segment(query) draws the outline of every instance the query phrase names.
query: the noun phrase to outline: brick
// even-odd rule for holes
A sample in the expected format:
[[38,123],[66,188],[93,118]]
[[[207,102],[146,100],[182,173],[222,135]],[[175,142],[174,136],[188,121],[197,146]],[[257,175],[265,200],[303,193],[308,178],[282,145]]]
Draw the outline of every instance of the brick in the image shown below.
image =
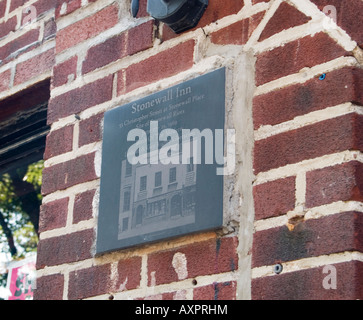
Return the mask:
[[55,38],[57,29],[57,28],[54,17],[53,19],[52,17],[51,19],[45,22],[44,27],[44,36],[43,41],[50,40],[48,39]]
[[157,252],[149,255],[148,260],[148,274],[149,284],[150,286],[155,279],[155,285],[170,283],[178,280],[178,275],[174,268],[172,263],[175,254],[178,253],[184,254],[186,258],[187,278],[192,278],[203,275],[219,274],[220,273],[233,271],[238,268],[238,263],[237,248],[238,244],[237,238],[223,238],[221,239],[215,239],[202,242],[196,243],[176,249]]
[[14,86],[25,82],[39,75],[49,72],[52,68],[55,62],[54,51],[55,50],[51,49],[46,52],[32,58],[21,63],[16,66],[16,74],[15,72]]
[[[208,8],[203,15],[198,24],[195,28],[194,28],[189,31],[193,31],[199,28],[202,28],[224,17],[238,13],[244,6],[244,0],[227,0],[223,2],[216,0],[209,0]],[[175,34],[166,24],[162,24],[162,41],[166,41],[177,37],[180,35]]]
[[10,32],[15,31],[17,23],[17,17],[15,16],[1,23],[0,24],[0,38],[2,38],[9,34]]
[[253,103],[254,128],[257,129],[263,125],[273,125],[293,119],[298,116],[344,103],[349,102],[359,105],[363,105],[363,69],[351,68],[345,68],[326,73],[326,78],[323,82],[317,78],[310,80],[303,84],[294,85],[262,95],[255,97]]
[[244,7],[244,0],[228,0],[224,1],[216,0],[210,0],[208,6],[208,7],[197,26],[197,28],[203,27],[217,21],[224,17],[231,15],[236,14]]
[[11,0],[10,9],[9,7],[9,12],[11,12],[21,6],[25,4],[26,0]]
[[344,55],[350,55],[332,39],[326,33],[319,33],[313,36],[308,36],[298,40],[294,41],[270,51],[264,52],[258,56],[256,64],[256,85],[258,86],[273,80],[298,72],[302,69],[307,67],[311,68],[312,67],[329,61]]
[[64,276],[61,274],[54,274],[52,275],[44,276],[37,278],[36,282],[37,286],[34,292],[34,300],[63,300],[64,282]]
[[361,280],[363,276],[363,263],[359,261],[350,261],[342,263],[331,265],[336,268],[337,282],[337,288],[330,290],[325,289],[323,285],[324,279],[331,273],[324,273],[324,267],[313,268],[305,270],[300,270],[296,272],[291,272],[275,276],[253,279],[252,282],[252,299],[255,300],[361,300],[363,297],[363,286]]
[[[135,89],[161,79],[166,78],[186,70],[193,66],[194,47],[195,43],[194,40],[189,40],[174,47],[166,50],[136,64],[134,64],[119,73],[118,82],[118,90],[119,94],[131,91]],[[123,82],[123,71],[126,75],[126,83]],[[178,60],[178,64],[174,62]]]
[[281,179],[274,181],[265,183],[254,187],[253,192],[254,197],[255,213],[255,220],[265,219],[282,215],[295,208],[295,177],[288,177],[290,178]]
[[297,260],[305,258],[326,255],[348,251],[363,251],[363,214],[356,212],[346,212],[324,217],[319,219],[308,220],[298,223],[292,231],[287,226],[283,226],[257,232],[254,235],[254,240],[252,256],[252,263],[253,267],[273,265],[277,263]]
[[363,202],[363,164],[356,161],[351,162],[340,165],[313,171],[307,173],[307,182],[306,205],[309,208],[335,202],[340,201],[359,201]]
[[60,199],[47,203],[43,204],[40,209],[39,228],[40,233],[58,228],[65,227],[67,219],[68,211],[68,206],[69,198]]
[[95,172],[95,167],[94,163],[95,153],[91,153],[79,157],[75,159],[64,162],[50,167],[46,167],[43,171],[43,175],[42,194],[45,195],[59,190],[63,190],[72,186],[82,183],[94,180],[98,178]]
[[52,86],[56,87],[67,84],[71,81],[75,80],[77,76],[77,63],[78,57],[74,56],[69,59],[55,66],[53,69]]
[[50,124],[64,117],[79,113],[93,106],[103,103],[112,99],[113,74],[85,85],[82,87],[69,91],[50,100],[48,108],[48,123]]
[[249,18],[244,19],[211,34],[211,41],[216,44],[223,45],[233,44],[234,45],[241,45],[246,44],[251,35],[261,21],[265,13],[266,12],[261,12]]
[[98,266],[94,266],[89,268],[76,271],[70,273],[69,290],[69,294],[68,298],[72,300],[93,297],[99,295],[117,291],[122,290],[131,290],[139,287],[141,278],[140,274],[141,272],[141,257],[135,257],[119,261],[118,266],[118,279],[116,283],[111,282],[111,265],[107,264]]
[[117,267],[118,275],[118,280],[116,284],[116,290],[130,290],[138,288],[140,286],[141,278],[141,267],[142,261],[141,257],[127,258],[129,259],[120,260]]
[[126,55],[132,55],[150,48],[153,46],[154,34],[154,21],[152,20],[145,23],[130,29],[128,32],[128,39],[126,47]]
[[87,17],[80,21],[74,23],[67,27],[58,31],[57,35],[56,48],[56,52],[59,53],[85,40],[89,39],[114,26],[118,21],[118,7],[115,5],[111,5],[94,14],[91,16]]
[[109,39],[104,42],[93,47],[88,50],[87,55],[82,65],[82,74],[85,74],[99,68],[104,66],[121,58],[125,56],[126,36],[126,32]]
[[[139,7],[139,11],[136,17],[137,18],[148,17],[149,15],[147,11],[147,1],[149,0],[140,0]],[[130,14],[131,16],[131,11]]]
[[[63,1],[58,1],[58,4],[56,8],[55,15],[56,19],[60,17],[60,16],[64,16],[73,12],[82,7],[82,1],[80,0],[65,0]],[[66,8],[65,12],[61,12],[61,10],[63,6],[64,3],[66,3]]]
[[74,204],[73,215],[73,224],[79,223],[81,221],[90,220],[93,216],[93,199],[95,194],[95,190],[90,190],[76,195]]
[[27,51],[31,48],[31,45],[36,45],[38,41],[39,35],[39,29],[32,29],[23,35],[17,38],[1,47],[0,48],[0,60],[8,60],[10,59],[10,55],[13,57],[17,56]]
[[4,17],[5,13],[7,0],[0,0],[0,19]]
[[49,266],[53,266],[86,260],[92,257],[91,251],[94,240],[94,229],[89,229],[56,237],[48,238],[40,240],[38,244],[37,263],[37,270],[42,269]]
[[[31,5],[35,7],[37,17],[38,17],[46,12],[51,10],[55,8],[58,0],[38,0]],[[10,8],[10,12],[17,8],[14,6],[22,5],[21,2],[26,3],[26,0],[13,0],[12,5]],[[22,19],[23,19],[30,14],[23,11],[23,15]],[[28,7],[26,6],[24,6],[24,9]],[[17,5],[13,5],[16,3],[17,3]]]
[[1,73],[0,74],[0,92],[4,91],[9,89],[10,85],[11,71],[10,69],[5,71]]
[[306,15],[299,11],[294,7],[290,5],[283,1],[273,16],[269,21],[261,34],[259,41],[262,41],[284,30],[307,23],[311,18],[306,16]]
[[68,299],[72,300],[76,300],[95,296],[106,293],[110,290],[111,284],[110,285],[111,268],[110,264],[107,264],[99,266],[94,266],[87,269],[78,270],[70,273],[69,278]]
[[357,42],[360,47],[363,47],[363,21],[361,17],[361,12],[363,12],[363,4],[361,0],[312,0],[312,2],[316,4],[322,12],[327,5],[334,6],[337,10],[337,24],[343,29]]
[[231,282],[216,283],[206,286],[195,288],[193,292],[193,300],[221,300],[219,301],[228,300],[236,300],[236,291],[237,285],[235,281],[229,281]]
[[363,117],[355,114],[349,114],[343,116],[324,121],[301,128],[276,135],[262,140],[256,141],[254,152],[254,163],[255,173],[263,172],[290,164],[294,164],[307,159],[314,159],[314,158],[347,150],[363,150],[363,137],[362,133]]
[[102,140],[102,126],[104,115],[105,114],[101,113],[91,117],[85,120],[82,120],[79,125],[79,147],[95,142]]
[[73,145],[73,124],[54,131],[50,132],[47,137],[46,142],[46,146],[44,155],[44,159],[46,160],[61,154],[72,151]]

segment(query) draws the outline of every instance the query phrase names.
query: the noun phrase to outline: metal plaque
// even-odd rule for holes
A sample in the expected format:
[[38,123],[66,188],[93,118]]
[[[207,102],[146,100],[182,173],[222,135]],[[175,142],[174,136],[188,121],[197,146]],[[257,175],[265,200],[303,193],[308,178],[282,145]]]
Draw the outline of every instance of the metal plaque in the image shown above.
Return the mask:
[[104,124],[100,197],[97,238],[97,254],[197,232],[211,230],[221,227],[223,223],[223,177],[224,157],[225,87],[225,67],[109,111],[105,113]]

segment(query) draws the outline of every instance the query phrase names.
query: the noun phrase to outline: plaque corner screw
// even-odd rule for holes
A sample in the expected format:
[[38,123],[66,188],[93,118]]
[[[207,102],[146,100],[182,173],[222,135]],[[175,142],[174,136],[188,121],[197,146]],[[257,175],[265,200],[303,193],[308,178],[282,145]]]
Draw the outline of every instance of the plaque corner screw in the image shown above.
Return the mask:
[[282,273],[283,269],[283,268],[282,264],[276,264],[273,268],[273,270],[275,274],[279,274]]

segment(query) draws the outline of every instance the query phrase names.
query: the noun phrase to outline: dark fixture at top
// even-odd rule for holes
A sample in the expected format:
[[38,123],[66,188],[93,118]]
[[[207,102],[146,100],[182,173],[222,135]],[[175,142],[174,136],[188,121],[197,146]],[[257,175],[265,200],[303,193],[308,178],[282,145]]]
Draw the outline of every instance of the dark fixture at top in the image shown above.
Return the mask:
[[[147,5],[147,11],[153,18],[162,22],[169,26],[177,34],[192,28],[197,25],[208,5],[208,0],[148,0]],[[133,17],[134,16],[135,18],[139,10],[139,0],[132,0],[131,8]]]

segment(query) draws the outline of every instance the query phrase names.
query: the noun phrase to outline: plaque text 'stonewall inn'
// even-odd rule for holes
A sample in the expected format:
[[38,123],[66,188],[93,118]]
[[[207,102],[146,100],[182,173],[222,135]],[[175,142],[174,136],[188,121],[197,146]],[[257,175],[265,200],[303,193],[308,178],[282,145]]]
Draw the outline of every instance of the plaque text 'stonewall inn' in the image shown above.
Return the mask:
[[31,222],[37,231],[36,282],[33,299],[168,300],[208,300],[363,299],[363,0],[0,0],[0,175],[9,177],[33,163],[43,160],[41,204],[36,207],[38,214]]

